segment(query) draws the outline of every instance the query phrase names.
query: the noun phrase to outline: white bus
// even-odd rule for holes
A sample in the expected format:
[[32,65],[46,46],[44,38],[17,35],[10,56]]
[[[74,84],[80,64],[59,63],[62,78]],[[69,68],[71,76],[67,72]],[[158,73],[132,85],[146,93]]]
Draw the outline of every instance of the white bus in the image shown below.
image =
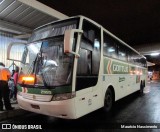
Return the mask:
[[64,20],[53,22],[40,27],[34,30],[25,48],[21,62],[21,70],[19,74],[17,100],[18,98],[18,103],[21,108],[29,111],[46,115],[69,119],[75,119],[85,115],[102,107],[104,107],[106,111],[111,111],[114,102],[138,90],[142,92],[145,86],[147,77],[146,59],[135,50],[97,23],[83,16],[77,16]]

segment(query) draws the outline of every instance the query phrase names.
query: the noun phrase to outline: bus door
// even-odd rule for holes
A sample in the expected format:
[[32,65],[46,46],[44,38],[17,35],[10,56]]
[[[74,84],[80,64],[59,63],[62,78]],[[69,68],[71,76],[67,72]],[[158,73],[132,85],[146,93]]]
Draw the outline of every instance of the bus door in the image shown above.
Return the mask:
[[76,82],[76,110],[77,116],[80,116],[90,112],[100,107],[97,105],[100,105],[99,100],[100,96],[99,92],[101,88],[99,87],[98,89],[97,85],[98,83],[98,79],[100,64],[100,53],[101,48],[100,41],[101,32],[100,28],[85,20],[83,22],[83,33],[81,39],[79,51],[80,56],[78,59],[77,69]]
[[92,87],[91,82],[92,84],[92,80],[90,76],[90,67],[91,62],[89,56],[91,53],[91,51],[84,49],[80,49],[80,56],[78,60],[77,72],[76,79],[76,109],[77,109],[76,112],[77,116],[83,116],[81,115],[86,114],[90,112],[91,112],[91,99]]

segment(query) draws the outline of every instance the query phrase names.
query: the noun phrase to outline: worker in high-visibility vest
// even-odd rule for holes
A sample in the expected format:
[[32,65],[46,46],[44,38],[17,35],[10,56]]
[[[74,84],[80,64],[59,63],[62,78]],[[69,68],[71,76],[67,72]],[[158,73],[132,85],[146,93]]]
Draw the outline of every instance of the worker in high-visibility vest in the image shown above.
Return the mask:
[[[3,103],[4,100],[5,109],[8,110],[12,110],[15,108],[11,107],[11,105],[9,97],[9,92],[8,81],[11,76],[11,74],[8,68],[5,68],[5,66],[1,61],[0,64],[0,111],[3,111]],[[3,99],[3,101],[1,100]]]

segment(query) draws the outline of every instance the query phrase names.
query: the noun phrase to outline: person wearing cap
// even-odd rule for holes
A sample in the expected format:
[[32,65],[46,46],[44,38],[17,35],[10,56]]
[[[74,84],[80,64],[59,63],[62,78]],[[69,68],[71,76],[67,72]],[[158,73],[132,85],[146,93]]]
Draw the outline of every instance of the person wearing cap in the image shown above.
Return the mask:
[[3,99],[6,110],[12,110],[15,108],[11,107],[11,105],[9,97],[9,92],[8,81],[11,76],[11,74],[8,68],[5,68],[5,66],[1,61],[0,64],[0,111],[3,111],[3,104],[2,99]]

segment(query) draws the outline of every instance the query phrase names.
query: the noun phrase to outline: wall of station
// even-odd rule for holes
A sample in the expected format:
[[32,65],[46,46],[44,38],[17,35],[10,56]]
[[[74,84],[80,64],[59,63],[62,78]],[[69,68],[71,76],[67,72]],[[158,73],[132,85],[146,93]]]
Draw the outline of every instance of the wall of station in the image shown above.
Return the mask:
[[[5,67],[10,67],[10,70],[12,70],[12,66],[11,66],[13,62],[14,61],[8,60],[7,59],[7,49],[8,45],[12,42],[27,42],[24,40],[14,38],[14,34],[6,32],[0,31],[0,62],[2,62],[7,66]],[[18,46],[14,48],[11,55],[13,56],[13,58],[17,59],[21,58],[21,57],[23,50],[24,47],[19,46],[18,48]],[[20,64],[19,62],[15,62],[15,64],[19,66]]]

